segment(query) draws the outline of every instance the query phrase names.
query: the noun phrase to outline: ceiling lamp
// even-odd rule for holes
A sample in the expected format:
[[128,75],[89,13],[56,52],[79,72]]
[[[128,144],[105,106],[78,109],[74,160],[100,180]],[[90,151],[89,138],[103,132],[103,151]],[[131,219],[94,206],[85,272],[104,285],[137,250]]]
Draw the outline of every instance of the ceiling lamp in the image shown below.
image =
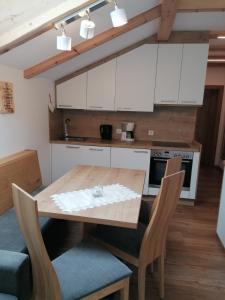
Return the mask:
[[87,10],[86,14],[88,17],[89,18],[81,21],[80,30],[80,36],[85,39],[90,39],[94,37],[95,23],[92,21],[90,19],[89,11]]
[[124,25],[128,23],[128,22],[125,10],[122,8],[118,8],[118,6],[116,0],[114,0],[115,10],[110,13],[112,22],[113,23],[113,27],[119,27]]
[[67,36],[66,37],[65,29],[63,23],[61,23],[61,28],[62,32],[60,36],[57,36],[57,49],[60,50],[67,51],[71,51],[71,37]]
[[218,39],[225,39],[225,36],[217,36]]

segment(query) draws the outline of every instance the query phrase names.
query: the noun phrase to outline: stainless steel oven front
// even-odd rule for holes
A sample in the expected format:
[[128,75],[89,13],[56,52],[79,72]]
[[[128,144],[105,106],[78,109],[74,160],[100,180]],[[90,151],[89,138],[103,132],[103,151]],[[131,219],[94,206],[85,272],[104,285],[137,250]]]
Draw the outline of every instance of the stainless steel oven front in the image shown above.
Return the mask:
[[193,156],[193,152],[174,151],[156,150],[152,150],[151,155],[150,165],[149,186],[152,187],[160,187],[162,177],[163,177],[165,172],[167,160],[174,157],[179,156],[183,157],[182,158],[182,169],[185,170],[185,176],[184,180],[183,189],[190,189],[191,181],[192,170]]

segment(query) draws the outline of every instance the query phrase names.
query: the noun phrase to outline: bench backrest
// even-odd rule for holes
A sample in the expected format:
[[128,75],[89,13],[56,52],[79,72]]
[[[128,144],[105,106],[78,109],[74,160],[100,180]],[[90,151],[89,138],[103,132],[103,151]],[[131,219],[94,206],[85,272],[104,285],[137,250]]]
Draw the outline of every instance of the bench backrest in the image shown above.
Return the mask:
[[13,155],[0,159],[0,215],[8,209],[13,206],[12,195],[12,191],[11,184],[15,183],[23,189],[29,193],[30,193],[42,185],[41,175],[37,153],[37,151],[33,150],[26,150],[21,152],[20,152]]

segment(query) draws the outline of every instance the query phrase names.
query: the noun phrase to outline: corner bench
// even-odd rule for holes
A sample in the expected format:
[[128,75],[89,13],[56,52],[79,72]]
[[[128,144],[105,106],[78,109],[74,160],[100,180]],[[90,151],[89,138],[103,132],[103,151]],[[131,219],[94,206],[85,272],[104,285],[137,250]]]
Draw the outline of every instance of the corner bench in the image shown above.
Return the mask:
[[[28,252],[22,235],[19,228],[14,208],[13,207],[11,184],[15,183],[34,196],[43,189],[39,164],[37,154],[37,152],[33,150],[28,150],[0,159],[0,278],[2,282],[0,284],[0,299],[13,299],[26,300],[29,294],[30,284],[32,282],[31,273],[28,275],[30,282],[27,278],[23,273],[30,271],[30,263],[27,254]],[[68,228],[68,222],[61,220],[51,219],[44,217],[40,217],[39,220],[44,241],[50,258],[53,259],[60,254],[64,249],[64,242],[67,236]],[[25,285],[21,283],[26,278],[26,284],[29,291],[24,295],[17,286],[20,283],[22,288]],[[14,273],[14,283],[12,279],[12,286],[7,288],[6,291],[12,291],[9,294],[5,292],[5,286],[7,286],[8,278],[12,278]],[[15,263],[24,259],[26,266],[27,265],[22,273],[20,264]],[[9,265],[5,265],[7,261]],[[18,277],[15,275],[18,273]]]

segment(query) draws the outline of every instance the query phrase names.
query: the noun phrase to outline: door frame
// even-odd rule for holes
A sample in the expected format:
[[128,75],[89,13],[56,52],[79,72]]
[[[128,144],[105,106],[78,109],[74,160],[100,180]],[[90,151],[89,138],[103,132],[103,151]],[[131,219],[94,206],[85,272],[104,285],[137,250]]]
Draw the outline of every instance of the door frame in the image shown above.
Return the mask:
[[[205,85],[205,90],[208,89],[212,89],[219,90],[218,101],[218,107],[221,109],[218,109],[216,119],[216,123],[214,129],[214,137],[213,144],[216,144],[216,148],[215,146],[213,149],[214,165],[216,161],[216,155],[218,144],[219,132],[221,117],[221,112],[223,99],[224,91],[224,85]],[[203,104],[204,106],[204,101]]]

